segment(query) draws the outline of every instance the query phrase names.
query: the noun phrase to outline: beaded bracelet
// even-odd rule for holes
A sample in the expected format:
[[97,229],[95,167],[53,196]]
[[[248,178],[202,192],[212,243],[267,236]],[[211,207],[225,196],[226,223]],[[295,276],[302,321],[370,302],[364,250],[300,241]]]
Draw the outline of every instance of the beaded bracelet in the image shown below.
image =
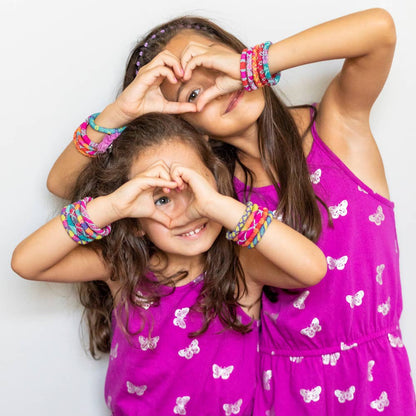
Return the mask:
[[272,86],[277,84],[280,81],[281,75],[280,71],[272,76],[270,73],[270,71],[268,63],[268,50],[272,43],[268,41],[264,43],[263,52],[263,65],[264,71],[268,84],[268,85]]
[[109,128],[101,127],[95,124],[95,121],[96,117],[101,113],[95,113],[93,114],[87,118],[87,122],[90,126],[92,128],[98,132],[103,133],[110,135],[118,133],[119,134],[123,132],[126,127],[114,128]]
[[268,50],[272,42],[268,41],[251,48],[247,48],[243,50],[240,60],[240,72],[241,78],[244,88],[248,91],[252,91],[264,86],[275,86],[279,81],[281,76],[280,72],[273,75],[270,74],[270,69],[268,63]]
[[258,206],[249,201],[246,205],[246,210],[234,229],[235,230],[229,231],[226,234],[226,238],[229,240],[234,240],[237,236],[244,226],[248,218],[253,211],[253,208],[257,210]]
[[84,245],[108,235],[111,231],[111,224],[103,228],[98,228],[90,218],[87,211],[86,204],[92,200],[91,196],[63,207],[61,214],[61,221],[70,238],[79,244]]
[[233,231],[226,232],[226,238],[235,242],[239,245],[250,249],[255,247],[259,242],[263,236],[268,226],[271,222],[273,218],[273,214],[266,208],[261,208],[249,201],[246,206],[246,210],[242,217]]

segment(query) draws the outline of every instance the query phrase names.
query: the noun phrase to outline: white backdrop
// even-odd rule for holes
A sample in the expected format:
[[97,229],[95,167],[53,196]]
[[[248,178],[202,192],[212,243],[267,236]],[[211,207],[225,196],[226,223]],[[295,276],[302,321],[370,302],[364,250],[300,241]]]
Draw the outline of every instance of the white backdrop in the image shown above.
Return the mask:
[[[21,279],[12,272],[9,265],[12,251],[19,241],[57,213],[63,202],[49,194],[46,188],[47,174],[55,159],[71,139],[73,131],[87,115],[100,110],[114,98],[120,86],[128,53],[138,38],[156,24],[184,13],[199,14],[211,18],[250,45],[267,40],[275,41],[315,24],[355,11],[372,7],[385,7],[393,16],[397,25],[398,45],[390,77],[372,112],[372,127],[384,159],[392,197],[395,202],[400,247],[404,309],[402,327],[414,374],[416,369],[416,330],[412,321],[416,314],[416,283],[414,271],[416,220],[415,156],[416,152],[414,119],[415,81],[416,2],[412,0],[353,0],[345,1],[321,0],[308,1],[304,0],[250,2],[214,0],[207,2],[161,0],[142,2],[135,0],[73,0],[69,3],[51,0],[1,0],[0,50],[1,62],[0,141],[2,193],[0,232],[1,236],[0,264],[2,275],[0,282],[0,408],[3,415],[32,415],[89,416],[108,415],[103,398],[106,358],[96,362],[85,353],[80,336],[80,310],[72,286],[31,282]],[[280,89],[293,104],[311,102],[319,99],[328,81],[340,69],[340,62],[329,62],[288,70],[283,74]]]

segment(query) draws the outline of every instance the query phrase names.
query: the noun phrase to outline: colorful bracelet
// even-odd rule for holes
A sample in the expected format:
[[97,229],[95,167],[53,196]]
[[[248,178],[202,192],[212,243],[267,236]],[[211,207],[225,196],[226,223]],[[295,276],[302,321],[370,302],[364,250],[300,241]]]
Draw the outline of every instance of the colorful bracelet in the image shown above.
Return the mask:
[[70,238],[79,244],[84,245],[108,235],[111,231],[111,224],[103,228],[98,228],[89,217],[86,206],[92,199],[91,197],[86,197],[86,198],[63,207],[61,214],[61,221]]
[[269,86],[271,86],[275,85],[279,82],[281,77],[281,73],[279,72],[275,74],[272,76],[270,73],[269,65],[268,64],[268,50],[272,43],[268,41],[264,43],[263,52],[263,63],[264,73],[267,80]]
[[95,124],[95,121],[96,117],[101,113],[95,113],[93,114],[87,118],[87,122],[90,126],[92,128],[98,132],[108,134],[106,135],[118,134],[122,133],[126,127],[114,128],[109,128],[101,127]]
[[269,212],[267,215],[266,219],[259,231],[259,233],[257,234],[253,240],[247,247],[249,249],[255,248],[255,247],[260,241],[268,227],[273,219],[273,217],[272,213]]
[[256,205],[254,205],[251,201],[246,204],[246,210],[234,229],[235,230],[229,231],[226,234],[226,238],[229,240],[234,240],[242,229],[247,221],[247,220],[253,211],[253,208],[257,209],[259,207]]
[[275,86],[279,81],[281,76],[280,72],[273,75],[270,74],[270,69],[268,63],[268,51],[272,42],[268,41],[267,42],[257,45],[252,48],[245,48],[241,54],[240,63],[240,72],[241,78],[244,88],[248,91],[252,91],[264,86]]

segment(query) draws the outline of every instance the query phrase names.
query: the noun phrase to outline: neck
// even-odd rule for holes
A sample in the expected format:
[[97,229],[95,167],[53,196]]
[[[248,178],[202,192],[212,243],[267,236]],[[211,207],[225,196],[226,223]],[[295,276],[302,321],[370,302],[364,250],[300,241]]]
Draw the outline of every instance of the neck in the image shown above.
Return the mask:
[[179,272],[185,271],[189,274],[187,277],[178,281],[177,286],[185,285],[192,281],[204,271],[205,259],[204,253],[196,256],[185,256],[169,254],[161,255],[156,253],[150,260],[150,266],[156,276],[161,278],[173,275]]

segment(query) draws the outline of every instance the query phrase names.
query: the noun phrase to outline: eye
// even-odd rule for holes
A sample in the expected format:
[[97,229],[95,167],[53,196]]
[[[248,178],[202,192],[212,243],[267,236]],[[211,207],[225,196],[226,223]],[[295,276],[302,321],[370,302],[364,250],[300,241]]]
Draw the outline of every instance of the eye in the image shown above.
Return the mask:
[[189,102],[193,102],[198,96],[200,92],[200,89],[196,89],[192,91],[189,96],[187,101]]
[[167,196],[163,196],[155,200],[155,204],[156,206],[160,206],[168,204],[170,201],[170,200]]

